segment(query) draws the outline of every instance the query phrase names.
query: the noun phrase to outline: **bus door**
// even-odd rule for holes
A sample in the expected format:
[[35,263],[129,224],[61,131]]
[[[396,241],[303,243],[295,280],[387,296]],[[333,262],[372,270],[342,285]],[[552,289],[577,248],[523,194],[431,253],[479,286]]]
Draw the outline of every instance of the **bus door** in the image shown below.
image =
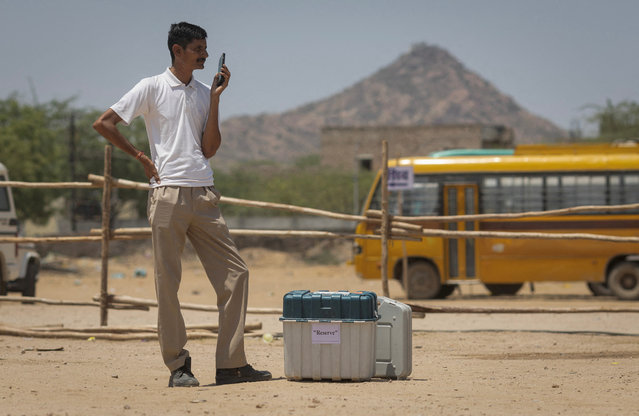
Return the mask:
[[[477,279],[476,262],[476,243],[474,238],[443,238],[446,267],[445,274],[446,279],[456,280]],[[478,186],[475,184],[446,184],[443,186],[444,196],[444,215],[450,216],[459,215],[470,215],[478,213]],[[460,221],[447,223],[445,229],[453,231],[473,231],[477,229],[477,221]]]

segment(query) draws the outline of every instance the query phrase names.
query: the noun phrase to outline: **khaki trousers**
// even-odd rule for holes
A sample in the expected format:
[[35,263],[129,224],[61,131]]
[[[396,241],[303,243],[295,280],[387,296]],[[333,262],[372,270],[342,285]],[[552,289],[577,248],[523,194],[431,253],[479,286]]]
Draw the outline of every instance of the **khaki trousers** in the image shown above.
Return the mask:
[[219,333],[216,350],[216,368],[239,368],[247,364],[244,348],[244,329],[248,292],[248,269],[231,238],[218,206],[220,193],[212,187],[181,187],[165,186],[150,189],[148,203],[148,218],[151,226],[155,268],[155,280],[158,305],[158,330],[161,352],[165,365],[172,371],[182,366],[189,354],[185,347],[187,339],[185,326],[178,298],[178,291],[181,279],[181,255],[187,237],[193,246],[216,293],[219,310]]

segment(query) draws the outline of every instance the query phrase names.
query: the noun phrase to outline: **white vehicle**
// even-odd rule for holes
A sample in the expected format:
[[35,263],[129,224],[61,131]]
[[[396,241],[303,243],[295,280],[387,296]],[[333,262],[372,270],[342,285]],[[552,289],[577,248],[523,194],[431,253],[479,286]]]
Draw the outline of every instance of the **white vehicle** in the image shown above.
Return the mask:
[[[31,244],[15,243],[0,243],[0,295],[5,295],[10,291],[21,292],[23,296],[35,296],[35,291],[40,265],[40,257]],[[19,223],[17,218],[11,188],[0,186],[0,236],[19,236]],[[0,181],[9,181],[8,174],[6,167],[0,162]]]

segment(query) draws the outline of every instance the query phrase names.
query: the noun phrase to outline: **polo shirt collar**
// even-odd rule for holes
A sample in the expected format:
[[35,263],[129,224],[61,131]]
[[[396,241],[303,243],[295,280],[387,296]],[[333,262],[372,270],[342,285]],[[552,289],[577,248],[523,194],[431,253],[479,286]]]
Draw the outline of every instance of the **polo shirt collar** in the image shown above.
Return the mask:
[[[174,88],[177,87],[184,86],[184,84],[174,75],[170,69],[171,68],[167,68],[163,75],[165,79],[168,83],[170,87]],[[185,86],[190,86],[194,81],[194,77],[192,77],[191,81]]]

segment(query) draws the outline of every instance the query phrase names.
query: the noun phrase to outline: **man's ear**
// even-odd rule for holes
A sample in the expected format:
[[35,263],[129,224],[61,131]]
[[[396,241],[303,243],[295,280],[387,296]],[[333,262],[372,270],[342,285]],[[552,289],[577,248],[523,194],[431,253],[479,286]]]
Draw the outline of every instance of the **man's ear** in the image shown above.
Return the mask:
[[177,44],[173,44],[171,48],[173,53],[175,57],[181,56],[184,50],[183,49],[180,45],[176,43]]

